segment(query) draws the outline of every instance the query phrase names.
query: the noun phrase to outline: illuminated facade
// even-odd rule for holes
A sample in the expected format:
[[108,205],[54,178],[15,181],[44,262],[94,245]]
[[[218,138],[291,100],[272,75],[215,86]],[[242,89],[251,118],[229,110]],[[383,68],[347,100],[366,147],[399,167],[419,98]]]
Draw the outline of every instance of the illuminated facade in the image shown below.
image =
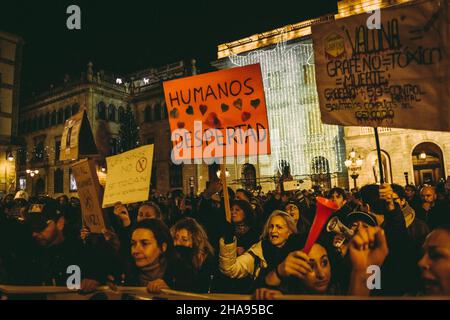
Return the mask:
[[320,113],[315,78],[313,47],[310,40],[299,39],[296,41],[284,42],[247,53],[229,56],[216,62],[215,66],[221,69],[259,63],[262,70],[268,113],[272,153],[268,158],[258,159],[257,165],[260,169],[260,174],[258,178],[263,179],[273,176],[278,172],[283,173],[283,166],[288,165],[292,176],[298,179],[309,180],[312,185],[321,185],[326,188],[346,183],[343,161],[345,160],[345,149],[343,141],[343,130],[337,126],[323,125],[320,120]]
[[[265,91],[267,100],[272,148],[272,155],[269,161],[270,165],[262,164],[261,157],[256,165],[257,176],[262,181],[270,181],[269,177],[274,175],[274,170],[282,159],[289,163],[292,175],[309,176],[309,182],[299,188],[317,184],[348,187],[349,176],[344,161],[353,147],[361,149],[363,145],[372,146],[373,137],[365,133],[361,135],[353,132],[366,132],[367,128],[354,127],[346,128],[321,124],[319,108],[315,85],[314,59],[312,55],[312,45],[310,41],[311,26],[317,23],[335,20],[381,8],[401,4],[412,0],[338,0],[338,13],[289,25],[273,30],[249,36],[239,40],[218,45],[218,60],[213,64],[220,69],[260,62],[264,78]],[[401,161],[407,152],[409,158],[418,151],[414,149],[424,139],[423,134],[418,136],[416,131],[416,138],[408,150],[398,154],[399,160],[391,167],[388,154],[384,159],[386,170],[392,170],[398,166],[388,181],[397,181],[405,172],[409,172],[409,182],[422,181],[429,178],[431,173],[426,170],[424,179],[419,177],[424,174],[416,168],[426,168],[425,164]],[[366,173],[360,175],[360,183],[375,183],[377,173],[373,163],[373,147],[364,147],[364,155],[371,158],[364,162],[363,171],[376,172],[372,174]],[[445,166],[441,164],[433,167],[434,180],[445,175]],[[235,168],[233,179],[240,182],[244,176],[244,169]],[[435,155],[433,159],[445,159],[445,149],[440,155],[432,146],[428,153]],[[386,131],[380,133],[382,141],[389,145],[389,137],[393,133]],[[413,130],[395,130],[396,134],[413,134]],[[274,189],[274,183],[266,183],[263,189]]]
[[[106,73],[101,70],[94,72],[93,64],[89,62],[86,72],[77,77],[66,76],[63,83],[51,86],[50,90],[34,96],[22,105],[20,117],[20,132],[23,142],[17,153],[17,171],[18,181],[17,188],[26,190],[31,194],[47,194],[54,197],[63,194],[76,197],[77,193],[71,169],[72,161],[59,161],[61,139],[65,120],[82,109],[86,110],[93,134],[100,156],[97,160],[97,171],[101,183],[105,181],[105,174],[101,169],[105,164],[105,157],[118,153],[120,123],[125,109],[129,105],[134,112],[136,123],[139,127],[140,144],[155,144],[155,152],[153,160],[152,188],[163,194],[173,189],[189,190],[190,178],[189,166],[180,167],[171,165],[170,158],[171,145],[170,138],[170,131],[164,99],[162,84],[164,80],[190,75],[191,69],[190,65],[182,61],[159,68],[151,68],[128,75],[122,76]],[[25,170],[39,170],[38,174],[31,176]],[[185,173],[189,176],[184,180]]]
[[18,147],[18,123],[19,105],[20,73],[22,61],[22,51],[23,41],[20,37],[0,31],[0,199],[3,194],[15,192],[16,182],[16,177],[15,173],[16,169],[15,163],[16,157],[16,151]]

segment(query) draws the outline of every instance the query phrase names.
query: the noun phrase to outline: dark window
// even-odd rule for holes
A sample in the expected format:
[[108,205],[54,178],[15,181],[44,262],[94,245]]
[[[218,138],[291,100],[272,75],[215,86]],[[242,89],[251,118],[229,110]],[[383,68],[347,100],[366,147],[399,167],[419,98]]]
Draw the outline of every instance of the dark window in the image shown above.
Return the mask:
[[39,118],[39,125],[38,130],[45,129],[45,119],[44,115],[40,115]]
[[49,128],[51,125],[51,117],[50,113],[46,113],[45,118],[45,128]]
[[182,165],[178,165],[172,164],[170,166],[170,187],[173,188],[181,188],[182,186]]
[[80,104],[76,103],[72,105],[72,115],[74,115],[78,113],[79,111],[80,106],[78,105]]
[[26,147],[24,147],[18,150],[19,165],[21,166],[25,166],[27,162],[27,152]]
[[61,145],[61,141],[59,140],[55,140],[55,162],[58,162],[60,158]]
[[34,195],[40,196],[38,195],[44,195],[46,187],[45,189],[46,183],[45,185],[45,180],[41,177],[40,179],[39,177],[36,183],[36,191],[34,193]]
[[111,138],[110,141],[110,155],[114,155],[118,154],[118,142],[117,138]]
[[64,111],[63,109],[59,109],[57,115],[57,123],[59,124],[63,124],[64,122]]
[[115,123],[116,119],[116,107],[112,104],[110,104],[108,108],[108,120],[110,121],[114,121]]
[[102,101],[98,103],[97,108],[97,118],[101,120],[106,120],[106,106],[104,102]]
[[19,125],[19,132],[23,133],[27,133],[27,121],[25,120],[26,121],[22,121]]
[[166,105],[164,105],[163,108],[163,113],[164,119],[167,119],[168,117],[168,113]]
[[43,161],[44,157],[44,144],[42,141],[38,143],[37,144],[35,148],[33,157],[34,161],[38,162]]
[[124,109],[121,105],[118,109],[118,121],[121,123],[123,121],[124,113]]
[[64,171],[61,169],[59,168],[55,170],[54,175],[54,193],[63,193],[64,191],[63,185],[64,177]]
[[144,111],[144,118],[145,122],[151,123],[153,120],[153,111],[151,107],[149,106],[147,106]]
[[27,131],[25,132],[29,133],[32,132],[32,119],[28,119],[26,120],[27,126]]
[[154,119],[155,121],[159,121],[162,120],[161,117],[161,106],[160,104],[156,104],[155,108],[155,112]]
[[64,119],[66,120],[70,118],[72,114],[71,113],[71,106],[66,106],[64,110]]
[[51,114],[51,126],[53,126],[57,124],[57,113],[55,109]]
[[37,131],[38,129],[38,117],[34,117],[33,119],[33,123],[32,126],[33,131]]

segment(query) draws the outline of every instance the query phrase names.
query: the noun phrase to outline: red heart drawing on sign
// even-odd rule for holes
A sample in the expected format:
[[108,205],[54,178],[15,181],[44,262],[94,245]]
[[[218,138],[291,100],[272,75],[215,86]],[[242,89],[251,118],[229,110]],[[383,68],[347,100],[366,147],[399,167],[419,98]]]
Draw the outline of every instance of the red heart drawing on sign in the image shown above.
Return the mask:
[[250,119],[251,115],[249,112],[244,112],[241,114],[241,118],[243,122],[245,122]]
[[221,122],[219,118],[218,118],[216,113],[215,112],[211,112],[208,116],[205,121],[205,124],[212,128],[220,128],[221,126]]
[[207,109],[208,109],[206,105],[200,105],[199,107],[200,111],[202,114],[203,115],[206,113]]

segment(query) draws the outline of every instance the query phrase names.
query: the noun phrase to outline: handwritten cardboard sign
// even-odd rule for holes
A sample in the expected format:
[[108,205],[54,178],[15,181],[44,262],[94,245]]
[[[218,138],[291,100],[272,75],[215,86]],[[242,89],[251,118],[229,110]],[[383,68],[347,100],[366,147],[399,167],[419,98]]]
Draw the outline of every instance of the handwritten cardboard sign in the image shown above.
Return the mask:
[[449,25],[447,21],[449,16],[448,1],[421,1],[380,10],[381,24],[379,29],[368,29],[367,22],[370,15],[366,14],[357,15],[327,23],[312,26],[312,35],[314,47],[316,70],[316,78],[322,119],[323,123],[353,126],[377,126],[446,131],[450,130],[449,86],[448,69],[449,64],[448,37]]
[[292,181],[284,181],[283,184],[284,191],[288,191],[297,190],[300,188],[300,183],[298,181],[294,180]]
[[[192,159],[225,156],[227,147],[234,150],[235,156],[242,155],[270,154],[270,145],[266,105],[260,65],[256,64],[242,67],[238,67],[164,82],[165,98],[169,116],[169,121],[172,132],[172,139],[175,131],[181,133],[172,140],[175,148],[184,148],[183,152],[175,153],[175,159]],[[258,144],[258,148],[251,148],[252,143]],[[212,150],[211,145],[216,146],[217,150]],[[227,153],[228,157],[234,155]]]
[[93,160],[84,159],[72,165],[72,172],[75,178],[78,190],[82,212],[83,220],[83,224],[87,226],[92,233],[102,233],[102,230],[105,229],[105,221],[101,205],[101,190],[96,172],[95,165]]
[[[61,140],[61,144],[60,161],[79,159],[80,156],[84,156],[97,154],[97,150],[87,115],[85,110],[83,109],[72,117],[66,120]],[[83,140],[83,144],[79,142]]]
[[107,174],[105,192],[103,200],[103,208],[113,206],[117,201],[125,204],[143,201],[147,200],[149,195],[154,145],[146,145],[117,155],[106,158],[108,171]]

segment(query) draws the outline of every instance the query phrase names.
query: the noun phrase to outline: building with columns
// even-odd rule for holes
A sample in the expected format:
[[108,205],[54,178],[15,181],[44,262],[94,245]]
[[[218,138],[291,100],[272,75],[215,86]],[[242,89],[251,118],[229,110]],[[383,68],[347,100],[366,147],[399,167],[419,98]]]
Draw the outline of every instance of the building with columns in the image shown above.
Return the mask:
[[[359,186],[369,183],[381,182],[373,128],[361,127],[342,127],[323,125],[320,120],[319,106],[315,89],[314,62],[311,45],[311,25],[318,23],[335,20],[385,7],[402,4],[413,0],[340,0],[338,4],[338,13],[281,27],[277,29],[250,36],[218,46],[218,60],[213,63],[219,70],[254,63],[261,63],[268,109],[272,149],[271,159],[263,165],[255,163],[256,180],[261,181],[265,188],[273,189],[276,173],[280,162],[289,164],[294,179],[305,181],[298,188],[310,187],[312,185],[352,187],[355,179]],[[382,168],[386,181],[402,184],[409,183],[420,184],[429,183],[433,184],[449,176],[449,143],[450,133],[388,128],[379,128],[380,141],[382,152]],[[230,165],[231,180],[240,181],[247,176],[245,166]],[[347,170],[345,164],[353,150],[360,165],[351,167]]]
[[[170,133],[162,86],[164,80],[190,75],[193,68],[181,61],[161,68],[152,68],[128,75],[123,76],[105,73],[103,70],[95,71],[92,63],[88,64],[86,72],[75,78],[66,75],[60,84],[51,86],[49,90],[33,97],[22,105],[20,116],[20,130],[23,141],[22,146],[18,151],[17,172],[18,184],[17,188],[26,190],[31,194],[47,194],[53,196],[64,194],[75,196],[77,191],[75,182],[70,169],[72,161],[59,161],[60,146],[65,120],[85,108],[99,153],[97,168],[99,176],[105,178],[102,169],[105,165],[105,157],[118,153],[120,123],[127,105],[133,111],[139,130],[140,144],[155,144],[155,152],[153,165],[152,188],[161,193],[165,193],[175,188],[183,189],[184,183],[182,167],[170,165],[170,156],[171,147]],[[26,170],[39,170],[37,174],[30,175]]]
[[16,152],[18,145],[18,130],[19,108],[20,76],[22,61],[22,53],[23,41],[20,37],[4,32],[0,31],[0,198],[5,194],[14,192],[16,188],[16,179],[15,174],[16,168],[15,164]]

